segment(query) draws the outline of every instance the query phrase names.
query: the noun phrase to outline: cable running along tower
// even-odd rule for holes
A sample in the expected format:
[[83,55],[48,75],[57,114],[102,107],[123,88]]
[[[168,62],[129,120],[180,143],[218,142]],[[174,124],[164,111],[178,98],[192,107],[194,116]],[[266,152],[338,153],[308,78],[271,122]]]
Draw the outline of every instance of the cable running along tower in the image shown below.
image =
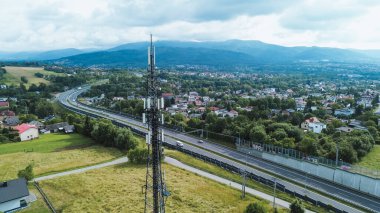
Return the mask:
[[148,155],[146,165],[145,203],[144,213],[165,213],[165,199],[170,193],[166,190],[166,186],[164,182],[164,177],[161,166],[162,154],[162,143],[160,142],[164,140],[163,130],[159,127],[164,123],[164,117],[160,110],[164,108],[164,102],[162,98],[158,98],[159,90],[157,79],[157,75],[155,71],[155,48],[154,48],[151,34],[150,41],[150,45],[148,48],[148,63],[146,83],[147,95],[144,101],[143,123],[147,124],[148,130],[146,137],[146,141],[148,148]]

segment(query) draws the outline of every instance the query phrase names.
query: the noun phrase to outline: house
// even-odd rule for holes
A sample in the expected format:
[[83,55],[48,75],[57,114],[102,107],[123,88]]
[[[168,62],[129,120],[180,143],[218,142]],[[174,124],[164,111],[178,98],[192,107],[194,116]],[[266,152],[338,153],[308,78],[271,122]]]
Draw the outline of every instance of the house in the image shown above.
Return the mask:
[[55,117],[55,115],[49,115],[45,117],[44,116],[44,121],[49,121],[54,119]]
[[29,191],[27,186],[27,182],[25,178],[21,178],[19,179],[15,179],[0,183],[0,211],[3,212],[10,212],[18,210],[27,207],[27,199],[29,195]]
[[174,95],[172,93],[164,93],[163,92],[162,97],[166,100],[174,98]]
[[28,123],[28,124],[36,126],[38,129],[42,129],[44,126],[44,124],[38,121],[34,120]]
[[37,127],[33,125],[27,124],[22,124],[17,126],[13,128],[18,131],[19,135],[21,141],[31,140],[35,139],[39,137],[39,132]]
[[73,133],[75,128],[74,129],[74,125],[67,125],[69,126],[64,126],[64,132],[67,133]]
[[113,97],[113,99],[111,100],[116,101],[120,101],[124,100],[124,97]]
[[62,122],[53,124],[49,125],[46,125],[43,131],[41,132],[48,133],[62,131],[64,131],[64,127],[70,125],[66,122]]
[[6,89],[7,87],[7,85],[3,84],[1,84],[0,87],[0,89]]
[[19,124],[20,122],[18,117],[16,116],[9,116],[5,118],[3,123],[5,124],[3,125],[11,126],[15,126]]
[[327,128],[326,124],[323,123],[318,120],[318,118],[314,117],[310,117],[312,118],[307,119],[302,123],[301,124],[301,128],[307,130],[315,132],[313,133],[318,133],[318,134],[322,132],[322,130]]
[[9,108],[9,102],[7,101],[0,101],[0,107],[4,107],[5,109],[5,107]]
[[334,113],[335,116],[342,115],[346,116],[350,116],[354,114],[355,112],[355,110],[353,109],[347,108],[343,108],[345,109],[336,109]]
[[340,132],[344,132],[348,133],[353,131],[355,129],[348,127],[340,127],[335,129],[337,130],[335,131]]
[[0,114],[0,120],[1,122],[4,118],[8,117],[15,116],[15,113],[13,111],[9,110],[3,110],[5,111],[1,111]]
[[238,112],[234,110],[230,110],[226,115],[232,118],[237,117],[238,116]]
[[368,129],[362,125],[361,121],[353,119],[349,122],[348,126],[358,130],[363,130],[367,131]]

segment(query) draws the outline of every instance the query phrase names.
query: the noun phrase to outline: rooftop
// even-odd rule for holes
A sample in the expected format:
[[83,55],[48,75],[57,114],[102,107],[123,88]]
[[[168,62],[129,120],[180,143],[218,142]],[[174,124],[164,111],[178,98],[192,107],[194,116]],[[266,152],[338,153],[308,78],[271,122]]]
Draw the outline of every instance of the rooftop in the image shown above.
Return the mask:
[[24,124],[19,125],[13,128],[16,129],[19,133],[20,134],[26,131],[31,128],[36,128],[36,129],[38,128],[34,125],[28,124],[22,123]]
[[0,184],[0,203],[4,203],[9,201],[23,197],[25,197],[29,195],[29,191],[27,187],[27,183],[26,179],[22,178],[18,178],[20,179],[11,180],[1,183]]

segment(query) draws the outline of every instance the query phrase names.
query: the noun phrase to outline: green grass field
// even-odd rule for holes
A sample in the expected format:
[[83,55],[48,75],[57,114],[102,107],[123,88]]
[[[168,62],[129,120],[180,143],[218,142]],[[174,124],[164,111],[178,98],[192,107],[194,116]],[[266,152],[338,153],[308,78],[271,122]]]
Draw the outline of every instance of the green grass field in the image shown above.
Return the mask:
[[76,146],[91,145],[93,144],[93,141],[89,138],[83,136],[79,134],[59,134],[53,133],[55,134],[41,134],[39,139],[29,141],[10,143],[0,144],[0,156],[3,154],[7,154],[19,152],[24,152],[25,150],[42,153],[52,152],[58,149],[71,148]]
[[[228,171],[224,169],[214,165],[197,159],[193,157],[174,150],[170,150],[166,149],[165,151],[165,155],[176,159],[186,164],[191,166],[216,175],[233,181],[238,183],[242,183],[242,178],[239,174],[235,174]],[[262,192],[269,194],[273,194],[273,188],[251,180],[247,180],[247,186]],[[291,203],[296,198],[290,195],[283,192],[277,191],[276,196]],[[304,202],[305,207],[315,212],[328,212],[324,209]]]
[[355,164],[357,165],[365,167],[369,169],[380,170],[380,145],[375,145],[373,149],[372,149],[370,153],[369,153],[364,157],[362,159],[359,163]]
[[[122,165],[104,168],[97,170],[89,171],[85,173],[67,176],[39,182],[41,186],[52,202],[57,209],[62,212],[143,212],[144,202],[144,196],[141,188],[145,183],[145,165],[140,165],[126,164]],[[248,195],[243,201],[240,197],[241,192],[230,187],[199,176],[173,166],[164,164],[163,166],[166,176],[166,180],[171,196],[167,199],[166,208],[166,212],[176,212],[180,213],[195,212],[242,212],[249,203],[258,201],[258,199]]]
[[[25,168],[29,164],[34,164],[34,172],[36,176],[40,176],[44,174],[53,173],[66,170],[95,164],[111,160],[123,156],[122,152],[114,148],[107,148],[102,146],[94,145],[93,141],[90,139],[78,134],[48,134],[44,135],[41,135],[40,139],[23,142],[0,144],[0,181],[16,178],[18,171]],[[28,152],[23,151],[28,149]]]
[[5,84],[10,85],[14,84],[17,85],[22,82],[21,81],[21,76],[25,76],[27,78],[28,82],[25,87],[29,87],[32,83],[37,85],[40,83],[50,84],[48,83],[50,82],[43,78],[39,78],[34,75],[34,74],[38,72],[41,73],[46,76],[51,75],[64,75],[64,74],[47,71],[40,67],[17,67],[7,66],[3,68],[5,68],[7,72],[4,76],[4,78],[0,82]]

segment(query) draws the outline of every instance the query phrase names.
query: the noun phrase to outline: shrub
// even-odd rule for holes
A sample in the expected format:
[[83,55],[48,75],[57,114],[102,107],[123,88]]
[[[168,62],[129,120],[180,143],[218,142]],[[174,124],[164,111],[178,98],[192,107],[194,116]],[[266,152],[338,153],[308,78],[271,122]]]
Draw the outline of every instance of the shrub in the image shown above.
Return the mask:
[[33,167],[30,163],[25,169],[19,171],[18,173],[18,177],[21,178],[23,177],[28,181],[32,180],[34,177]]
[[148,155],[148,149],[146,148],[134,148],[136,149],[129,150],[127,154],[129,161],[133,163],[140,164],[146,163],[146,162]]
[[290,206],[290,212],[293,213],[303,213],[305,212],[304,207],[302,203],[299,199],[296,199]]
[[265,205],[261,204],[263,203],[255,202],[257,203],[252,203],[247,206],[244,212],[245,213],[264,213],[268,212],[268,211],[265,206]]

